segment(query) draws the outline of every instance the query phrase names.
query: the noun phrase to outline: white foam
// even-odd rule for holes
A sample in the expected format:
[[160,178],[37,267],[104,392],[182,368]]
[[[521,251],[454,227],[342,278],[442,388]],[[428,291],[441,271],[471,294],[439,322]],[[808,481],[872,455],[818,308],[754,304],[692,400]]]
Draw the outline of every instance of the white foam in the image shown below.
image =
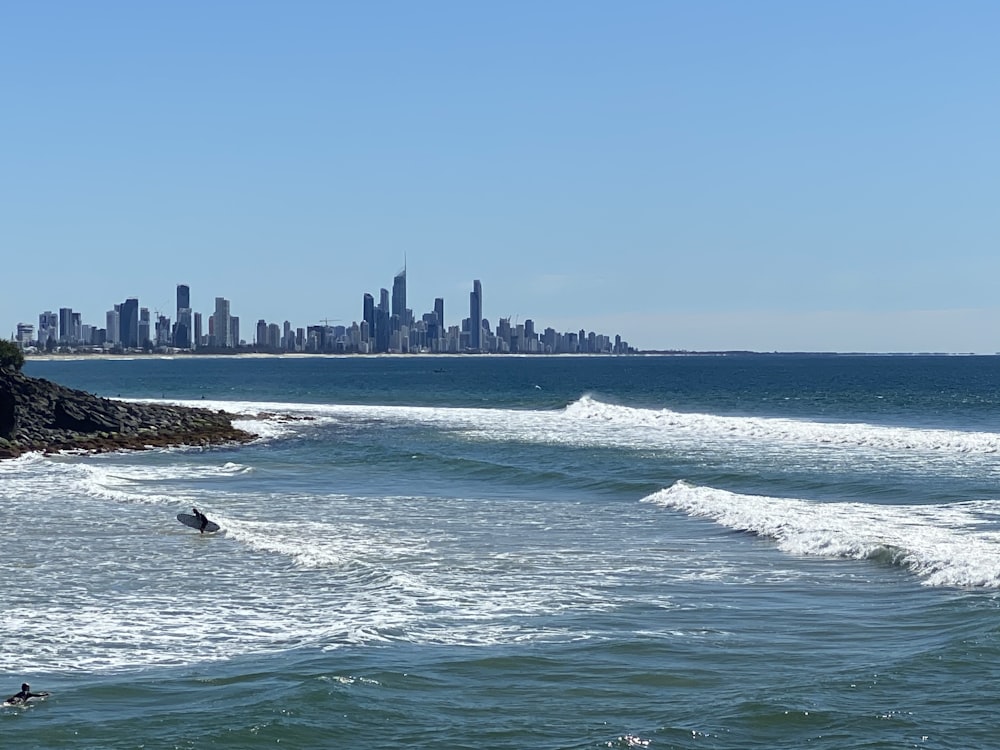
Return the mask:
[[172,463],[164,465],[142,463],[130,464],[121,463],[121,456],[113,464],[107,465],[101,463],[101,459],[112,454],[102,454],[93,457],[97,461],[91,462],[99,465],[96,470],[89,464],[81,464],[94,476],[123,482],[142,483],[168,482],[174,480],[189,481],[193,479],[218,479],[222,480],[239,477],[253,472],[253,467],[233,462],[217,464]]
[[99,499],[120,503],[155,505],[172,505],[178,502],[187,503],[190,497],[174,494],[168,495],[148,491],[148,485],[142,481],[148,478],[145,468],[131,471],[126,468],[81,463],[77,467],[77,478],[73,484],[75,489],[83,494]]
[[[233,509],[209,513],[224,528],[221,534],[201,537],[151,506],[179,502],[160,491],[159,481],[169,481],[172,472],[154,462],[158,479],[149,481],[144,465],[101,459],[94,461],[46,461],[26,482],[45,495],[45,519],[28,513],[31,505],[18,487],[13,533],[25,539],[16,563],[32,576],[34,586],[8,590],[0,626],[14,629],[18,622],[32,621],[32,649],[15,640],[0,643],[0,660],[14,671],[112,671],[231,658],[249,653],[277,652],[311,643],[328,650],[350,644],[383,643],[402,640],[413,643],[478,645],[538,640],[576,640],[590,636],[565,629],[524,623],[535,612],[611,607],[597,571],[601,556],[573,558],[591,578],[567,588],[556,575],[539,581],[536,566],[562,567],[561,552],[546,548],[520,565],[507,554],[490,558],[481,548],[456,543],[448,523],[456,513],[437,498],[391,497],[374,498],[283,496],[282,511],[302,518],[258,520],[246,515],[269,512],[268,497],[258,496]],[[438,515],[430,525],[412,531],[408,518],[415,507]],[[322,521],[323,507],[339,510],[334,521]],[[41,519],[47,535],[24,533]],[[370,506],[381,500],[380,517],[373,522]],[[210,471],[241,471],[237,466],[215,465]],[[81,497],[102,500],[103,508],[80,502]],[[52,549],[45,539],[58,534],[62,544]],[[484,512],[480,523],[492,523],[494,515]],[[51,482],[43,488],[34,483],[51,475]],[[225,509],[225,493],[215,499]]]
[[970,453],[994,454],[1000,451],[1000,435],[994,433],[896,427],[858,423],[835,423],[779,418],[737,417],[635,408],[602,403],[589,397],[583,397],[566,408],[566,415],[574,420],[613,424],[620,427],[640,427],[651,431],[696,436],[704,440],[749,441],[795,445],[867,447],[889,450],[941,451],[953,454]]
[[[499,529],[487,501],[448,504],[440,498],[281,497],[281,513],[302,518],[267,518],[273,501],[242,480],[253,468],[243,463],[201,463],[211,456],[99,456],[86,459],[33,456],[0,464],[0,494],[13,516],[10,532],[23,540],[21,553],[36,586],[8,590],[0,625],[13,630],[21,620],[33,622],[31,650],[15,639],[0,644],[0,661],[16,672],[120,669],[218,659],[312,643],[324,648],[402,640],[414,643],[482,645],[543,640],[579,640],[600,636],[539,623],[536,612],[610,611],[623,603],[608,597],[608,583],[617,576],[670,571],[675,580],[732,578],[732,561],[691,562],[686,550],[675,560],[637,555],[635,570],[603,550],[558,543],[558,509],[522,521],[529,541],[494,546]],[[861,458],[876,471],[887,456],[920,472],[936,461],[988,473],[995,470],[996,434],[700,415],[615,406],[584,398],[559,411],[422,407],[190,402],[235,413],[275,439],[304,433],[323,423],[416,423],[451,432],[458,439],[709,451],[749,463],[768,453],[782,460],[839,460],[856,470]],[[990,500],[946,506],[889,507],[745,495],[679,483],[645,500],[770,538],[788,554],[883,560],[904,565],[928,585],[1000,587],[1000,545],[996,533],[1000,504]],[[179,504],[204,506],[225,531],[208,539],[171,519]],[[289,421],[259,416],[263,411],[315,418]],[[39,505],[45,508],[43,532],[31,536]],[[117,574],[128,596],[108,596]],[[580,523],[579,508],[566,509],[567,518]],[[455,518],[461,519],[462,542],[456,541]],[[55,580],[56,598],[43,589]]]
[[[607,404],[586,395],[561,410],[535,410],[365,405],[309,404],[267,402],[185,401],[171,403],[224,410],[241,416],[237,425],[270,441],[298,433],[312,425],[348,420],[372,420],[433,425],[478,440],[501,440],[589,446],[612,446],[639,450],[696,447],[700,450],[737,451],[749,455],[783,458],[791,453],[831,461],[838,455],[850,455],[852,462],[864,457],[890,457],[904,465],[914,456],[920,466],[926,461],[975,463],[977,471],[983,468],[983,460],[1000,452],[1000,434],[990,432],[898,427],[860,423],[838,423],[779,418],[737,417],[639,408]],[[990,460],[988,470],[1000,474],[1000,467]],[[293,420],[282,420],[281,415],[293,416]]]
[[291,559],[296,566],[306,568],[340,568],[348,564],[353,558],[352,553],[356,543],[350,535],[345,535],[343,528],[320,522],[266,522],[242,521],[213,513],[213,520],[219,523],[226,535],[255,551],[283,555]]
[[1000,511],[1000,502],[995,501],[934,506],[888,506],[857,503],[820,503],[799,499],[740,494],[709,487],[699,487],[681,481],[642,500],[679,511],[692,516],[707,518],[727,528],[755,533],[775,540],[779,548],[789,554],[884,560],[905,566],[919,576],[926,585],[1000,588],[1000,536],[997,532],[981,530],[988,517]]

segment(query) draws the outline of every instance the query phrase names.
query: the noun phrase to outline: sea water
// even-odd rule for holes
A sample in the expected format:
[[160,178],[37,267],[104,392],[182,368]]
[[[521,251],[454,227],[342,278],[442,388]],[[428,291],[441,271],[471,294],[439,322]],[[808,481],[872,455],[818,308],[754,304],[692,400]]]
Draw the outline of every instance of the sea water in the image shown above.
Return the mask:
[[[997,747],[995,712],[1000,693],[1000,357],[674,356],[670,357],[389,357],[28,360],[25,373],[106,396],[190,404],[231,411],[259,438],[249,445],[98,455],[28,456],[0,463],[0,501],[4,510],[0,669],[9,695],[24,681],[53,695],[26,708],[0,708],[0,748],[104,748],[986,748]],[[224,530],[203,536],[174,519],[196,505]]]

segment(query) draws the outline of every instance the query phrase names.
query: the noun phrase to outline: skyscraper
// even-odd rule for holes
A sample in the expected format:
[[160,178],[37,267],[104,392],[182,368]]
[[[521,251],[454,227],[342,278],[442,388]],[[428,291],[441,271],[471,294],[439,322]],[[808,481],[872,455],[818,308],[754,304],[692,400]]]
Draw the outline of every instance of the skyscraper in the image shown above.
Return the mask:
[[143,348],[148,348],[151,344],[151,321],[149,308],[142,307],[140,310],[138,332],[139,345]]
[[54,342],[58,341],[58,315],[50,311],[45,311],[39,315],[39,322],[38,341],[41,346],[46,346],[50,340]]
[[438,324],[443,331],[445,327],[444,312],[444,298],[439,297],[435,298],[434,307],[434,311],[437,317]]
[[406,266],[394,277],[392,293],[392,298],[391,315],[398,316],[403,325],[407,324],[406,315]]
[[190,300],[190,290],[188,286],[183,284],[178,284],[176,290],[176,302],[177,306],[176,317],[176,324],[174,332],[174,346],[181,348],[189,348],[193,347],[192,336],[193,321]]
[[120,332],[121,328],[120,321],[120,305],[115,305],[112,310],[107,311],[106,316],[106,342],[113,345],[120,343]]
[[434,324],[433,329],[428,331],[429,344],[433,351],[441,351],[441,343],[445,338],[444,333],[446,329],[444,319],[444,298],[439,297],[434,300]]
[[[373,294],[365,293],[363,297],[363,320],[368,324],[367,329],[367,333],[370,338],[375,330],[375,307]],[[362,340],[367,340],[364,336]]]
[[139,348],[139,302],[137,298],[127,298],[125,302],[120,305],[119,310],[119,343],[124,348]]
[[78,312],[72,312],[71,317],[72,340],[77,343],[90,343],[84,341],[82,329],[82,315]]
[[212,332],[214,335],[213,345],[222,348],[229,348],[233,346],[231,336],[230,305],[229,301],[221,297],[215,297],[215,310],[212,323]]
[[17,323],[17,330],[16,341],[23,347],[28,347],[34,339],[34,325],[25,323]]
[[190,309],[190,291],[189,286],[182,284],[178,284],[176,288],[177,314],[179,320],[181,309]]
[[74,343],[72,318],[73,312],[71,308],[60,308],[59,313],[59,340],[63,343]]
[[482,323],[483,319],[482,304],[482,289],[480,280],[476,279],[473,284],[473,290],[470,294],[470,348],[475,351],[482,351]]

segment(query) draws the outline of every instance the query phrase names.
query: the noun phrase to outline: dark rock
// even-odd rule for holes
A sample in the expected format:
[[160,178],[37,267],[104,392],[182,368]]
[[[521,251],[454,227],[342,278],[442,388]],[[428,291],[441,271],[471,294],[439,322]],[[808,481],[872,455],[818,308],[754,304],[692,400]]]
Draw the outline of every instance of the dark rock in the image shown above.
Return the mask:
[[12,393],[6,390],[0,390],[0,437],[10,438],[18,428],[18,423],[16,406],[16,402]]
[[0,368],[0,459],[15,457],[29,451],[57,452],[61,450],[83,450],[95,452],[179,445],[209,445],[250,441],[254,436],[231,425],[235,415],[200,408],[114,401],[64,387],[43,379],[30,378],[19,372]]
[[83,404],[65,399],[61,399],[55,403],[53,411],[54,420],[52,424],[55,428],[85,433],[92,433],[104,430],[115,431],[116,425],[108,416],[95,411],[88,411]]

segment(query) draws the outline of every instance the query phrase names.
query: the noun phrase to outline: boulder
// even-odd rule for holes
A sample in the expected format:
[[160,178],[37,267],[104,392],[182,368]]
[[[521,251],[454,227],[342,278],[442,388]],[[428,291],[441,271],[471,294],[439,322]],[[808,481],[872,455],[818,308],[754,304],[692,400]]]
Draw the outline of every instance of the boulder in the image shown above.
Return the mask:
[[84,449],[95,452],[179,445],[209,445],[247,442],[255,436],[231,425],[235,415],[201,408],[114,401],[62,386],[43,379],[31,378],[19,372],[0,367],[0,459],[16,457],[27,451],[53,452]]

